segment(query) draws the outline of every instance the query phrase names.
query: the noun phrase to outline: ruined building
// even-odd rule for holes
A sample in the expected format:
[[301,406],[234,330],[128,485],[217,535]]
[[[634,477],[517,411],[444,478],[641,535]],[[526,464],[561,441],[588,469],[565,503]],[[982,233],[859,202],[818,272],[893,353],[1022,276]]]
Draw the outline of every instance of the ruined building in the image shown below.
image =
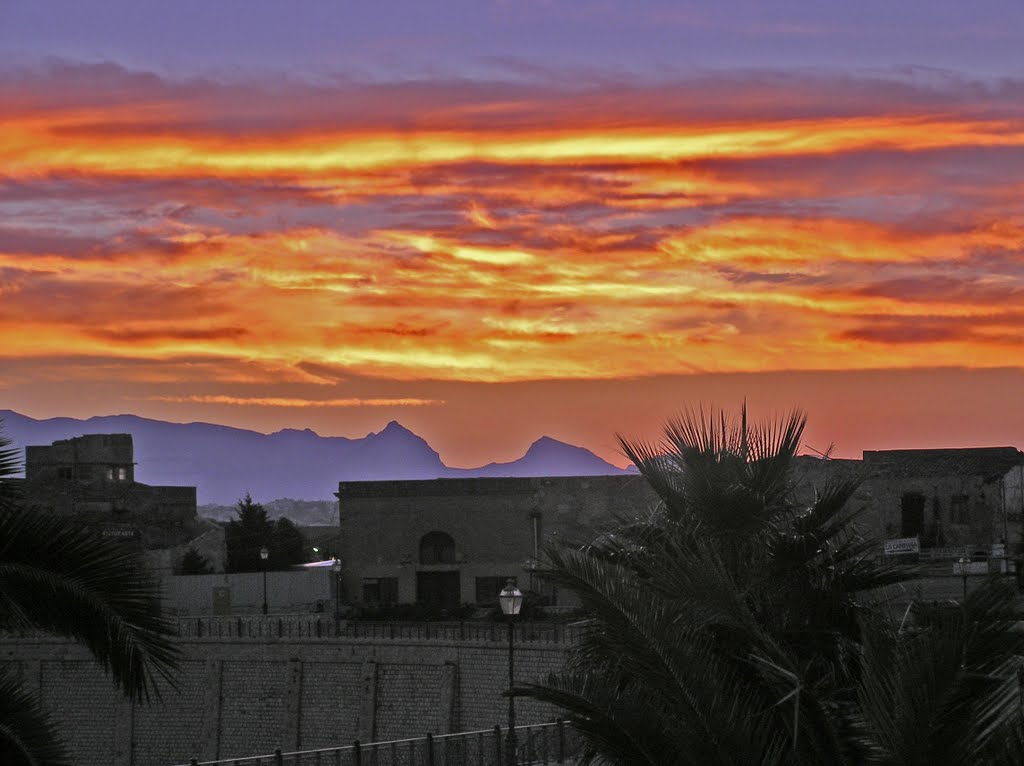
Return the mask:
[[146,549],[170,548],[184,544],[197,534],[196,488],[181,486],[152,486],[136,482],[132,436],[128,434],[91,434],[55,442],[48,446],[27,446],[25,452],[25,498],[28,506],[59,514],[74,516],[95,527],[102,535],[132,541]]

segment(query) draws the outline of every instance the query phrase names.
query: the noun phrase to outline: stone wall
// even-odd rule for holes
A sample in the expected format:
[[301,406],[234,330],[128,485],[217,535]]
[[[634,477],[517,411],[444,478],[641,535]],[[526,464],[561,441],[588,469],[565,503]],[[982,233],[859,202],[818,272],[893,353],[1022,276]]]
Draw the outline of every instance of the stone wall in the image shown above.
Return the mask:
[[[131,705],[124,701],[90,655],[76,644],[61,639],[0,639],[0,665],[13,665],[58,721],[78,765],[167,766],[188,762],[190,758],[211,759],[269,753],[275,750],[313,749],[369,741],[490,728],[507,720],[507,646],[504,642],[331,639],[316,640],[180,639],[184,660],[177,690],[166,688],[152,705]],[[516,642],[517,682],[538,679],[561,666],[566,645]],[[525,725],[554,719],[555,711],[527,700],[517,702],[517,722]]]

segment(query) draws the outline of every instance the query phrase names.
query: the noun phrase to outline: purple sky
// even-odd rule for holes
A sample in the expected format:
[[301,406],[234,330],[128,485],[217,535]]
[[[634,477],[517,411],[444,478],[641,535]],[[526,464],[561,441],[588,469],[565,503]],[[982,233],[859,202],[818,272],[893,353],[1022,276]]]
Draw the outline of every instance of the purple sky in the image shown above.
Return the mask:
[[963,0],[825,2],[817,1],[614,2],[549,0],[358,2],[348,0],[180,0],[169,4],[139,0],[5,0],[0,5],[0,50],[9,62],[51,56],[85,61],[110,60],[129,66],[178,75],[262,71],[325,76],[338,73],[370,77],[506,74],[534,75],[574,68],[648,75],[666,75],[720,68],[822,68],[859,71],[911,67],[949,69],[973,75],[1010,76],[1024,72],[1020,33],[1024,26],[1024,3],[998,0],[974,3]]

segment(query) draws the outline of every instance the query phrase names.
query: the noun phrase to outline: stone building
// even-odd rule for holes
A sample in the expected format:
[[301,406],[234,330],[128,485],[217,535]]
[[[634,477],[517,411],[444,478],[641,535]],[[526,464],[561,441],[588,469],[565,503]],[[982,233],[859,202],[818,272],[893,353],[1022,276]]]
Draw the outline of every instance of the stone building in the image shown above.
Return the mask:
[[133,541],[147,549],[167,549],[182,545],[199,534],[195,487],[175,486],[150,486],[135,481],[133,442],[130,434],[90,434],[55,442],[48,446],[28,446],[25,450],[25,499],[29,506],[54,513],[74,516],[96,527],[103,535]]
[[1005,545],[1007,552],[1015,551],[1020,539],[1020,477],[1024,467],[1024,454],[1014,447],[865,451],[861,468],[864,476],[863,493],[867,499],[870,517],[878,535],[884,538],[918,538],[922,548],[967,548],[969,553],[991,551],[994,545]]
[[[460,604],[491,605],[508,576],[559,604],[559,597],[530,574],[546,545],[563,541],[586,542],[615,525],[616,519],[644,512],[657,504],[657,497],[640,475],[632,476],[448,479],[420,481],[347,482],[339,483],[340,553],[344,568],[342,598],[348,603],[424,603],[450,610]],[[866,451],[862,460],[827,460],[803,456],[796,460],[796,495],[800,502],[813,502],[815,488],[838,476],[855,476],[863,482],[850,504],[861,511],[859,519],[864,534],[883,541],[895,538],[914,538],[937,559],[993,553],[1002,544],[1007,555],[1017,552],[1024,512],[1024,454],[1012,447],[959,449]]]
[[550,602],[558,603],[559,595],[531,575],[545,547],[562,541],[586,542],[614,524],[617,517],[630,517],[654,507],[658,499],[642,476],[443,479],[410,481],[340,482],[338,491],[343,598],[349,603],[420,603],[447,610],[463,604],[493,605],[507,578],[515,578],[520,588],[540,591]]

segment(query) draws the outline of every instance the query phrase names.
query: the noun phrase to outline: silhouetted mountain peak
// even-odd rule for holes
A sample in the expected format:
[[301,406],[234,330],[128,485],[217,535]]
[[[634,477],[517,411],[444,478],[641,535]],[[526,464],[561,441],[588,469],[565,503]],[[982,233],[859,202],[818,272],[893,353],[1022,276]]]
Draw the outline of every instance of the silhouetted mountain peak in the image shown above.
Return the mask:
[[401,424],[396,420],[391,420],[380,432],[370,432],[366,438],[379,437],[411,436],[417,438],[421,438]]
[[525,454],[527,455],[536,454],[543,454],[549,451],[563,449],[581,450],[586,451],[579,447],[565,443],[546,435],[541,437],[532,443]]
[[452,477],[606,475],[624,472],[588,451],[546,436],[536,440],[519,460],[468,469],[448,468],[427,441],[393,419],[379,432],[371,432],[363,438],[324,437],[309,429],[284,429],[268,435],[254,431],[207,423],[172,423],[130,415],[96,416],[85,420],[66,418],[36,420],[11,411],[0,410],[7,435],[19,449],[29,445],[45,445],[57,440],[90,433],[131,433],[134,439],[137,480],[154,485],[196,485],[199,502],[232,505],[248,491],[261,503],[284,497],[312,500],[330,498],[340,481],[361,481]]

